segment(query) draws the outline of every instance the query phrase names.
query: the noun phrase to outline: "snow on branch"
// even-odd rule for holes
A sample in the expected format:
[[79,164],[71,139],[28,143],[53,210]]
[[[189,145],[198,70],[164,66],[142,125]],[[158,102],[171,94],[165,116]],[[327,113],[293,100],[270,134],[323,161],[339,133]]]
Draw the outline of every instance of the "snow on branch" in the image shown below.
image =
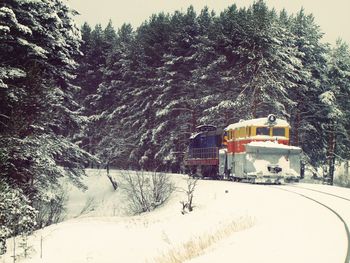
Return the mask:
[[336,99],[334,94],[333,91],[329,91],[331,90],[327,91],[321,94],[319,97],[322,103],[323,103],[329,106],[334,105]]
[[15,26],[16,29],[21,32],[25,34],[31,35],[32,33],[31,29],[28,27],[19,23],[13,10],[7,7],[1,7],[0,10],[0,19],[4,21],[7,19],[9,20],[11,25]]
[[[26,77],[26,72],[18,68],[10,67],[0,67],[0,79],[10,79],[21,78]],[[0,88],[1,86],[1,81],[0,83]]]
[[36,44],[30,43],[26,40],[21,38],[18,38],[18,43],[22,45],[30,48],[32,53],[37,56],[44,58],[47,58],[46,54],[48,54],[48,52],[44,49]]

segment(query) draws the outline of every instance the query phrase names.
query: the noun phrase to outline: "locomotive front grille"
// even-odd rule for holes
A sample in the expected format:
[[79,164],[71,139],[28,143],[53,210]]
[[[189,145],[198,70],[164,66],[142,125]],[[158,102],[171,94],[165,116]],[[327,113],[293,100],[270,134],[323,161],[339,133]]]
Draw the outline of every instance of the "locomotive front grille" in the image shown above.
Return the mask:
[[189,150],[188,159],[218,159],[218,147],[212,147],[208,148],[194,148]]

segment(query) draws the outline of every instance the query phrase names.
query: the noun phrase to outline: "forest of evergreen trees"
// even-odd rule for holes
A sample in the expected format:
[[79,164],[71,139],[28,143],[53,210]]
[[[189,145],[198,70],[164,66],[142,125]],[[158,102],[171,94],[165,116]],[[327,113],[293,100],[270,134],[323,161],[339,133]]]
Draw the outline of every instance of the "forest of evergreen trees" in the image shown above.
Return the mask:
[[348,45],[340,39],[334,47],[322,42],[322,32],[311,15],[305,14],[304,10],[292,15],[284,11],[277,13],[262,1],[258,1],[247,9],[238,9],[234,4],[218,15],[205,8],[198,15],[191,6],[186,12],[162,13],[154,15],[134,31],[128,23],[115,31],[111,22],[103,29],[100,24],[92,27],[86,23],[81,28],[83,42],[81,48],[84,55],[78,58],[79,65],[75,83],[82,88],[77,97],[83,113],[89,120],[82,136],[81,147],[98,156],[105,166],[110,163],[117,167],[139,169],[169,169],[178,173],[189,136],[198,124],[212,124],[222,127],[239,120],[267,116],[270,112],[288,120],[292,127],[291,143],[303,148],[305,161],[316,167],[327,163],[335,157],[349,159],[349,129],[350,55]]
[[183,155],[190,134],[198,124],[212,124],[221,127],[240,120],[266,116],[271,113],[289,121],[292,127],[291,142],[303,149],[303,160],[311,167],[327,166],[332,174],[335,161],[349,160],[350,154],[350,53],[348,44],[339,39],[334,47],[322,42],[322,30],[315,22],[313,16],[301,10],[296,15],[283,11],[278,13],[259,0],[248,8],[238,9],[234,4],[217,15],[206,7],[197,14],[191,6],[184,12],[177,11],[171,14],[156,13],[135,30],[128,23],[115,30],[111,22],[106,26],[84,24],[79,31],[74,22],[74,13],[60,0],[23,1],[17,0],[2,0],[0,6],[0,212],[0,230],[0,247],[5,237],[49,224],[51,220],[34,220],[43,209],[60,202],[58,178],[68,175],[78,186],[86,165],[112,166],[116,168],[172,171],[181,172]]

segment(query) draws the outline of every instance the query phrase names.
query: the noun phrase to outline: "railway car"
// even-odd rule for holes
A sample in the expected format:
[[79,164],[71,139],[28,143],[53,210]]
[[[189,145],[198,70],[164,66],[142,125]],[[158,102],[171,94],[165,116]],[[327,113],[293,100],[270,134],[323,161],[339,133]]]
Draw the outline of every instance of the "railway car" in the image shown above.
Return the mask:
[[[290,145],[289,137],[290,127],[288,123],[284,120],[276,118],[276,116],[271,114],[266,118],[261,118],[243,121],[229,125],[225,129],[221,130],[211,126],[206,126],[205,130],[199,131],[190,138],[189,151],[185,161],[185,165],[190,168],[192,174],[202,177],[207,177],[229,179],[237,181],[243,181],[255,183],[279,183],[283,181],[297,181],[300,176],[300,160],[301,148]],[[207,154],[211,151],[208,149],[212,149],[212,154]]]
[[201,125],[196,128],[196,132],[190,137],[188,151],[186,155],[185,161],[185,165],[192,176],[198,177],[219,178],[219,151],[222,147],[222,138],[223,130],[216,127],[212,125]]

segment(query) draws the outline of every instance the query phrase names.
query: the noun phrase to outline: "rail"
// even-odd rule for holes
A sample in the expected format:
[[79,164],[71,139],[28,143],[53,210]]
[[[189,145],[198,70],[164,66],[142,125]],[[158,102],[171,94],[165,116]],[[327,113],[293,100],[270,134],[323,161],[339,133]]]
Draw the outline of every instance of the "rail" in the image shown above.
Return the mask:
[[[347,238],[347,242],[348,242],[347,246],[347,250],[346,257],[344,263],[349,263],[350,261],[350,231],[349,227],[347,223],[341,215],[332,208],[321,202],[309,196],[299,192],[290,190],[285,188],[277,187],[271,187],[277,189],[296,194],[312,201],[322,206],[330,211],[343,223]],[[308,191],[318,192],[319,193],[335,197],[346,201],[350,201],[349,199],[340,196],[325,192],[307,188],[306,187],[302,187],[292,186],[295,188],[305,189]]]

